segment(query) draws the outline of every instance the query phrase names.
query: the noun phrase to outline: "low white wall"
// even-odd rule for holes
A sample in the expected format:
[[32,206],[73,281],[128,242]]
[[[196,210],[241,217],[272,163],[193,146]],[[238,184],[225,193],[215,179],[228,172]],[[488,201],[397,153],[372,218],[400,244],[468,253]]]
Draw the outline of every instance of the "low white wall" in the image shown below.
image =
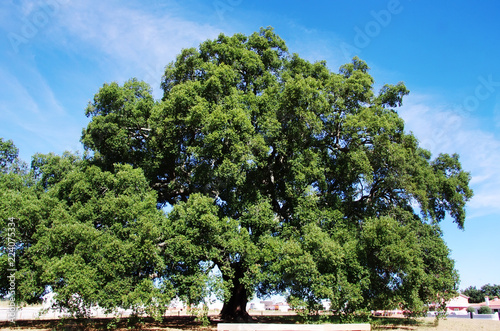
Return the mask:
[[473,313],[473,318],[476,319],[496,320],[499,320],[499,316],[497,311],[496,313],[492,314],[479,314]]
[[[498,313],[490,314],[480,314],[472,313],[472,317],[473,319],[484,320],[490,320],[497,321],[499,320],[498,315]],[[462,314],[454,315],[447,315],[446,318],[461,318],[470,319],[470,315],[468,312],[467,315]]]
[[470,314],[468,313],[466,314],[459,314],[451,315],[447,315],[447,318],[455,318],[470,319]]
[[371,324],[266,324],[244,323],[241,324],[237,323],[219,323],[217,327],[217,331],[371,331]]
[[[493,314],[481,314],[473,313],[473,319],[497,320],[499,320],[499,313],[497,312]],[[445,317],[448,318],[453,318],[466,319],[470,319],[470,313],[460,313],[458,314],[449,314]],[[436,315],[434,314],[429,314],[428,312],[427,316],[429,317],[433,317]]]
[[[57,319],[64,317],[71,317],[68,313],[61,312],[57,310],[52,309],[44,310],[39,307],[24,307],[17,309],[15,320]],[[132,315],[132,310],[128,310],[120,309],[114,314],[106,314],[103,309],[99,308],[91,308],[91,317],[124,317]],[[8,321],[12,318],[9,312],[9,308],[0,308],[0,321]]]
[[[54,310],[50,310],[46,311],[41,315],[42,308],[34,307],[26,307],[17,309],[15,316],[15,320],[24,320],[47,319],[55,319],[63,317],[67,317],[70,315]],[[11,319],[8,308],[0,308],[0,321],[7,321]]]

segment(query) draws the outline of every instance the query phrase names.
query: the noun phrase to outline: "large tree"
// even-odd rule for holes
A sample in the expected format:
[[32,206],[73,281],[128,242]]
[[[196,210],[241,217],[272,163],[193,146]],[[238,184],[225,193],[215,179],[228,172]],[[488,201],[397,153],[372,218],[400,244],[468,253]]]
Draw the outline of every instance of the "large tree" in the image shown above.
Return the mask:
[[496,285],[486,284],[481,287],[481,289],[477,289],[475,286],[471,286],[462,291],[462,293],[469,297],[469,303],[479,303],[484,302],[486,296],[490,297],[488,298],[500,297],[500,285]]
[[[44,295],[50,292],[55,294],[54,307],[65,309],[75,316],[87,316],[91,308],[97,306],[112,311],[120,307],[140,311],[144,309],[152,315],[161,315],[174,294],[169,282],[160,282],[158,270],[164,269],[158,245],[161,237],[160,229],[165,217],[156,207],[156,193],[150,187],[141,170],[130,166],[117,164],[112,171],[105,171],[68,152],[61,156],[36,154],[33,158],[31,170],[22,173],[12,172],[0,173],[0,267],[1,272],[0,295],[13,295],[17,304],[28,303],[39,303]],[[10,284],[14,278],[15,289]]]
[[417,138],[404,130],[404,122],[394,109],[409,92],[403,83],[383,86],[378,93],[374,93],[374,81],[365,62],[355,58],[336,73],[329,70],[325,62],[311,63],[288,51],[284,42],[269,27],[249,36],[237,34],[203,42],[198,48],[185,49],[166,68],[162,84],[163,98],[155,102],[147,84],[132,79],[121,86],[115,83],[104,84],[85,111],[91,121],[81,137],[85,147],[93,152],[93,162],[105,170],[113,169],[118,162],[143,169],[151,185],[158,193],[158,204],[174,206],[163,226],[164,275],[181,294],[195,301],[207,285],[206,276],[215,269],[220,271],[225,303],[222,313],[223,318],[247,317],[246,302],[253,294],[286,293],[292,301],[314,306],[323,298],[331,299],[333,310],[347,312],[362,308],[385,308],[397,305],[410,310],[422,309],[425,302],[452,294],[456,289],[457,275],[438,226],[448,212],[461,229],[465,220],[465,204],[473,195],[468,186],[470,175],[462,170],[457,155],[442,154],[433,160],[429,152],[419,147]]

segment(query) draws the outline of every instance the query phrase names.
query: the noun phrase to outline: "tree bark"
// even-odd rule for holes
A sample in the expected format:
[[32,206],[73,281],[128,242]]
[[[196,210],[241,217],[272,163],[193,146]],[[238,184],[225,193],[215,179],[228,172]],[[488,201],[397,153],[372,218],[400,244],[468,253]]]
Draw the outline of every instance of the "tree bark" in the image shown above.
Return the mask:
[[240,282],[244,275],[242,268],[238,264],[234,268],[235,271],[234,276],[232,279],[226,276],[222,276],[225,281],[232,281],[233,285],[230,298],[226,301],[224,303],[221,313],[221,319],[229,321],[247,321],[251,319],[246,307],[248,302],[248,292],[245,285]]

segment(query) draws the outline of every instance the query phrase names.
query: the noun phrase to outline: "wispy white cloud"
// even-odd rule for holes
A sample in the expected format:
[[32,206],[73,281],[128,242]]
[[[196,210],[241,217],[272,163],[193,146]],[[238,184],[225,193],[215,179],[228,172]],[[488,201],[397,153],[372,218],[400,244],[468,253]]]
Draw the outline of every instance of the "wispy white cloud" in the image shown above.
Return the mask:
[[[83,2],[73,2],[61,7],[61,14],[57,16],[58,22],[52,29],[51,34],[53,39],[76,52],[80,51],[84,48],[89,52],[96,52],[96,54],[88,54],[89,57],[97,56],[101,57],[100,62],[110,61],[116,64],[119,72],[126,74],[134,71],[133,75],[146,80],[155,87],[159,86],[165,65],[174,60],[176,55],[180,53],[182,48],[196,47],[201,41],[218,36],[219,30],[209,25],[193,22],[175,15],[176,10],[172,8],[170,12],[164,8],[157,12],[142,10],[139,6],[125,5],[123,1],[103,1],[91,0]],[[119,77],[125,79],[130,77]]]
[[495,126],[496,128],[500,128],[500,94],[498,94],[495,101],[494,116]]
[[451,105],[439,104],[437,96],[411,95],[405,100],[405,105],[400,112],[401,116],[405,119],[407,130],[413,132],[420,141],[421,146],[429,150],[435,155],[442,153],[459,153],[463,168],[471,173],[471,186],[474,191],[474,198],[468,203],[469,218],[475,218],[500,212],[500,159],[500,140],[492,133],[481,129],[478,122],[471,116],[466,116]]
[[12,140],[20,147],[29,146],[29,148],[20,148],[22,158],[28,161],[33,151],[48,152],[54,149],[77,149],[78,137],[72,137],[75,132],[79,132],[81,128],[76,128],[74,122],[68,115],[57,99],[49,85],[34,67],[26,67],[24,75],[29,78],[31,88],[27,86],[21,78],[15,76],[5,69],[0,68],[0,84],[4,87],[0,95],[1,102],[0,107],[0,115],[2,136]]
[[0,106],[2,110],[0,117],[6,114],[14,113],[16,108],[20,106],[16,103],[20,100],[23,100],[24,105],[23,109],[27,110],[27,114],[36,114],[40,112],[39,108],[37,104],[33,99],[30,94],[25,87],[21,84],[17,78],[5,69],[0,68],[0,83],[5,87],[1,90],[0,95],[2,102]]
[[[95,64],[94,72],[102,72],[104,76],[116,81],[122,81],[132,77],[142,78],[158,90],[165,65],[172,61],[182,48],[197,46],[203,40],[216,37],[219,31],[212,26],[200,24],[178,16],[176,10],[163,5],[156,11],[135,0],[127,1],[112,0],[108,1],[89,0],[84,2],[65,0],[50,0],[30,1],[20,0],[7,6],[7,10],[0,10],[0,15],[6,11],[13,19],[0,25],[6,33],[15,33],[23,38],[17,50],[9,49],[9,55],[15,67],[0,64],[0,82],[4,87],[0,94],[1,136],[12,139],[20,149],[23,159],[28,160],[34,152],[53,152],[60,153],[65,150],[81,150],[79,140],[83,123],[82,101],[74,102],[70,98],[90,99],[103,81],[93,86],[95,79],[89,79],[86,69],[89,63]],[[60,58],[69,59],[74,66],[69,73],[64,71],[70,63],[60,68],[58,63],[48,62]],[[35,29],[30,30],[29,36],[24,34],[35,23]],[[79,91],[75,90],[76,86],[86,88]],[[72,88],[63,84],[74,84]],[[157,90],[156,98],[160,96]]]

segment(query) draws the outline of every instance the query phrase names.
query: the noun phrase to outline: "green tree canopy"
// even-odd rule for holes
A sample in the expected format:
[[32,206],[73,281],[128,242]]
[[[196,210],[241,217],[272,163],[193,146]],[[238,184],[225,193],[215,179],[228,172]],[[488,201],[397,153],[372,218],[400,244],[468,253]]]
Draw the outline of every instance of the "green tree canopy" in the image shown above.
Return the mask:
[[[164,269],[158,245],[164,214],[156,208],[157,195],[150,188],[140,169],[134,169],[129,165],[117,164],[112,172],[104,171],[74,155],[66,153],[62,156],[36,154],[33,159],[31,172],[22,175],[12,174],[0,175],[0,210],[1,228],[6,230],[8,221],[15,224],[15,234],[9,239],[7,231],[2,231],[0,261],[2,273],[1,294],[6,295],[9,291],[7,276],[14,268],[16,282],[15,297],[17,302],[37,303],[48,292],[55,292],[56,306],[67,309],[76,316],[87,315],[92,305],[111,310],[121,307],[137,310],[144,309],[151,314],[161,313],[174,294],[169,283],[161,281],[158,271]],[[11,265],[6,253],[11,239],[15,241],[15,266]]]
[[6,172],[9,165],[11,164],[17,159],[18,155],[18,150],[15,146],[13,142],[10,140],[4,141],[4,139],[0,137],[0,169],[2,172]]
[[464,228],[465,204],[473,195],[468,186],[470,175],[462,170],[457,155],[443,154],[432,160],[429,152],[420,148],[416,137],[404,131],[404,122],[393,108],[401,105],[404,95],[409,93],[404,84],[386,85],[376,94],[373,89],[374,81],[365,62],[355,58],[336,73],[330,71],[324,62],[311,63],[288,51],[284,42],[268,27],[251,35],[220,36],[202,43],[199,48],[186,49],[164,70],[162,100],[153,102],[148,86],[133,79],[124,85],[104,84],[85,113],[92,119],[81,138],[85,146],[94,152],[94,162],[107,169],[117,162],[144,168],[151,186],[158,192],[158,203],[174,206],[165,227],[164,255],[169,275],[184,289],[205,285],[198,279],[216,267],[221,271],[225,296],[224,317],[246,316],[246,300],[254,294],[284,293],[313,305],[323,298],[331,299],[334,309],[350,311],[360,308],[379,308],[399,305],[408,309],[420,309],[437,295],[449,295],[456,290],[457,274],[438,225],[448,212],[460,228]]
[[500,297],[500,285],[484,284],[479,290],[475,286],[471,286],[462,291],[462,295],[463,294],[469,297],[469,303],[480,303],[485,301],[485,297],[488,296],[489,298]]
[[[401,308],[417,311],[437,297],[446,298],[454,295],[458,278],[438,224],[449,214],[461,229],[465,222],[465,204],[472,196],[469,174],[461,169],[458,155],[442,154],[433,159],[429,152],[419,147],[417,138],[404,130],[404,122],[394,110],[409,92],[403,83],[384,85],[377,94],[367,64],[356,57],[336,73],[329,70],[325,62],[311,63],[288,51],[284,41],[269,27],[251,35],[220,36],[202,43],[198,48],[185,49],[166,67],[162,83],[163,99],[155,101],[147,84],[133,79],[123,84],[104,84],[85,111],[91,122],[82,132],[82,142],[92,156],[88,165],[70,157],[36,156],[33,163],[35,184],[29,189],[43,216],[30,219],[37,233],[35,241],[23,245],[31,255],[22,262],[37,266],[47,262],[48,268],[30,268],[34,279],[41,279],[58,291],[62,303],[77,297],[107,307],[130,304],[132,298],[145,296],[144,288],[155,289],[147,298],[175,293],[194,303],[202,299],[209,290],[210,276],[217,270],[224,302],[223,319],[247,318],[246,303],[253,295],[286,294],[290,301],[316,307],[321,299],[330,299],[334,311],[345,314],[360,309]],[[172,205],[173,209],[165,219],[154,206]],[[156,276],[163,289],[152,285]],[[18,211],[12,208],[2,219]]]
[[0,137],[0,173],[23,173],[27,171],[27,166],[23,161],[18,158],[19,151],[12,140],[5,141],[4,138]]
[[495,285],[497,284],[492,285],[488,283],[489,284],[484,285],[481,287],[481,291],[487,296],[491,298],[498,297],[500,297],[500,285]]

